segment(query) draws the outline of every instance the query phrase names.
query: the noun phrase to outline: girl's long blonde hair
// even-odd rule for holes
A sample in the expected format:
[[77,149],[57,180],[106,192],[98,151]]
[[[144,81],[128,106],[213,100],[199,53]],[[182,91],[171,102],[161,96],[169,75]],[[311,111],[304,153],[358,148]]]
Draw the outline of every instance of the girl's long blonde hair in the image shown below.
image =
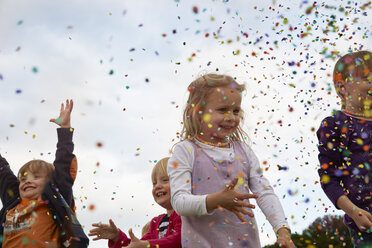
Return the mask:
[[[237,90],[241,94],[245,89],[245,85],[237,83],[231,76],[210,73],[205,75],[198,78],[194,81],[188,86],[189,95],[187,103],[183,115],[183,127],[181,133],[181,139],[193,139],[197,137],[201,131],[201,118],[198,118],[198,115],[203,114],[205,106],[209,96],[215,88],[222,87],[226,88],[227,87]],[[242,110],[240,112],[240,124],[237,129],[229,138],[234,141],[241,141],[246,142],[248,136],[241,127],[244,119],[244,114]]]

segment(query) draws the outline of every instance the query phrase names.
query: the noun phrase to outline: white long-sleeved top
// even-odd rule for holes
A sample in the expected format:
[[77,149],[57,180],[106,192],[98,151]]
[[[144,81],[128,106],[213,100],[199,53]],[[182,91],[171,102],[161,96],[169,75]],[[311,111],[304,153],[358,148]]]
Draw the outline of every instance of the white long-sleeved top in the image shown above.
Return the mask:
[[[168,174],[170,179],[171,197],[171,202],[174,209],[180,216],[186,216],[207,215],[206,202],[207,195],[193,195],[191,190],[192,172],[194,164],[195,156],[194,146],[187,140],[178,143],[174,147],[173,153],[168,163]],[[290,228],[285,218],[283,209],[278,198],[269,182],[263,175],[257,158],[253,151],[248,145],[241,143],[246,154],[250,162],[250,171],[249,175],[248,186],[251,192],[259,196],[256,200],[257,204],[269,221],[275,231],[282,227]],[[205,153],[215,161],[233,161],[235,158],[235,153],[232,147],[228,148],[221,148],[212,146],[196,141],[194,143],[203,149]]]

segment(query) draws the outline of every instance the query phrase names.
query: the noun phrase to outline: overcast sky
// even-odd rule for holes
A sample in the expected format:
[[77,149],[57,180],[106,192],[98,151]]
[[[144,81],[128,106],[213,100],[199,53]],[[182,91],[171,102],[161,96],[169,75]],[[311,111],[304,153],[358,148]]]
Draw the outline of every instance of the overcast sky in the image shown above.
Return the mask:
[[[160,0],[156,1],[82,0],[51,1],[45,0],[0,0],[0,152],[8,161],[15,172],[27,161],[37,158],[53,162],[56,140],[55,124],[49,123],[49,119],[58,116],[60,103],[70,98],[75,102],[71,123],[75,129],[74,140],[79,172],[74,187],[78,217],[87,234],[92,223],[100,221],[107,223],[110,217],[125,233],[131,226],[139,237],[143,225],[153,217],[164,212],[152,199],[150,174],[155,161],[169,155],[170,148],[178,141],[177,133],[181,130],[182,112],[186,104],[188,84],[200,75],[210,72],[224,73],[236,77],[238,82],[246,84],[247,88],[242,105],[246,115],[244,127],[250,137],[253,148],[261,161],[261,165],[280,199],[293,231],[300,232],[317,217],[327,214],[339,214],[321,190],[317,172],[318,164],[315,132],[322,119],[340,106],[333,88],[331,74],[338,55],[362,49],[371,49],[371,5],[366,1],[329,1],[316,3],[305,1],[222,1]],[[272,243],[275,239],[274,233],[260,211],[256,210],[262,244]],[[91,242],[91,247],[105,247],[105,241]]]

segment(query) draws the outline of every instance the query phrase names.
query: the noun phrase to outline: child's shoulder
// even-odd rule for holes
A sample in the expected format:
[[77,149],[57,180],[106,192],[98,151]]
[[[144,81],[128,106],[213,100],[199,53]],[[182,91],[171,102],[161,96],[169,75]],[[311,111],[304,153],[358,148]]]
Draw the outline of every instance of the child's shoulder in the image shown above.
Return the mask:
[[342,111],[338,110],[334,110],[331,115],[324,118],[321,123],[321,128],[332,128],[336,126],[340,126],[345,124],[348,122],[348,118],[346,114]]
[[186,140],[182,140],[177,143],[173,146],[173,152],[182,151],[188,151],[190,152],[194,150],[194,148],[195,144],[191,140],[187,139]]

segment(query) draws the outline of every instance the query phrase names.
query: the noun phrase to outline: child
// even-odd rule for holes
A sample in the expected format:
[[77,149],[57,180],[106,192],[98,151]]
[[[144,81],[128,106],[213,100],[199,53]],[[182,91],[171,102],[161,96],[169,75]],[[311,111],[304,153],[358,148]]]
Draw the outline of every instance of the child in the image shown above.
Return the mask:
[[73,155],[73,145],[72,138],[73,130],[70,124],[70,117],[73,106],[73,101],[66,100],[66,108],[62,103],[59,118],[49,120],[57,124],[62,128],[57,128],[58,138],[56,157],[53,165],[42,160],[32,160],[22,166],[18,173],[17,178],[12,172],[6,160],[0,154],[0,187],[1,199],[3,206],[0,215],[1,224],[0,228],[1,242],[0,247],[8,248],[31,247],[67,247],[86,248],[89,242],[73,211],[74,207],[72,188],[76,175],[77,169],[77,163],[75,155]]
[[322,188],[337,209],[345,211],[344,222],[349,229],[354,247],[372,247],[372,202],[371,198],[372,186],[371,152],[372,140],[372,109],[370,105],[372,101],[372,53],[368,51],[361,51],[344,55],[336,63],[333,74],[334,84],[336,91],[342,101],[342,109],[323,120],[317,133],[319,141],[319,159],[321,167],[318,171],[321,179]]
[[[182,247],[201,247],[205,248],[246,247],[255,248],[260,247],[258,227],[252,211],[247,209],[255,207],[244,199],[257,198],[258,204],[278,235],[277,242],[284,247],[290,248],[294,247],[290,237],[290,230],[280,203],[268,181],[262,174],[258,160],[252,150],[244,141],[245,134],[241,128],[240,122],[243,118],[243,113],[241,109],[241,93],[245,90],[245,86],[237,83],[232,77],[226,75],[208,74],[193,81],[188,88],[190,93],[183,117],[182,141],[175,145],[173,154],[168,163],[168,170],[172,192],[172,205],[176,212],[182,216]],[[250,190],[254,193],[249,195]]]
[[174,211],[170,202],[170,194],[169,179],[167,175],[167,163],[169,158],[163,158],[155,165],[152,171],[152,179],[153,185],[152,194],[156,203],[167,210],[167,213],[153,218],[150,223],[149,231],[141,238],[141,240],[135,237],[131,229],[129,229],[129,235],[131,239],[128,238],[124,232],[117,228],[112,220],[110,219],[108,224],[96,223],[92,225],[97,228],[90,230],[89,236],[97,236],[92,240],[106,239],[110,240],[108,244],[110,248],[119,248],[123,247],[134,248],[146,248],[150,247],[155,248],[174,248],[181,247],[181,217]]

